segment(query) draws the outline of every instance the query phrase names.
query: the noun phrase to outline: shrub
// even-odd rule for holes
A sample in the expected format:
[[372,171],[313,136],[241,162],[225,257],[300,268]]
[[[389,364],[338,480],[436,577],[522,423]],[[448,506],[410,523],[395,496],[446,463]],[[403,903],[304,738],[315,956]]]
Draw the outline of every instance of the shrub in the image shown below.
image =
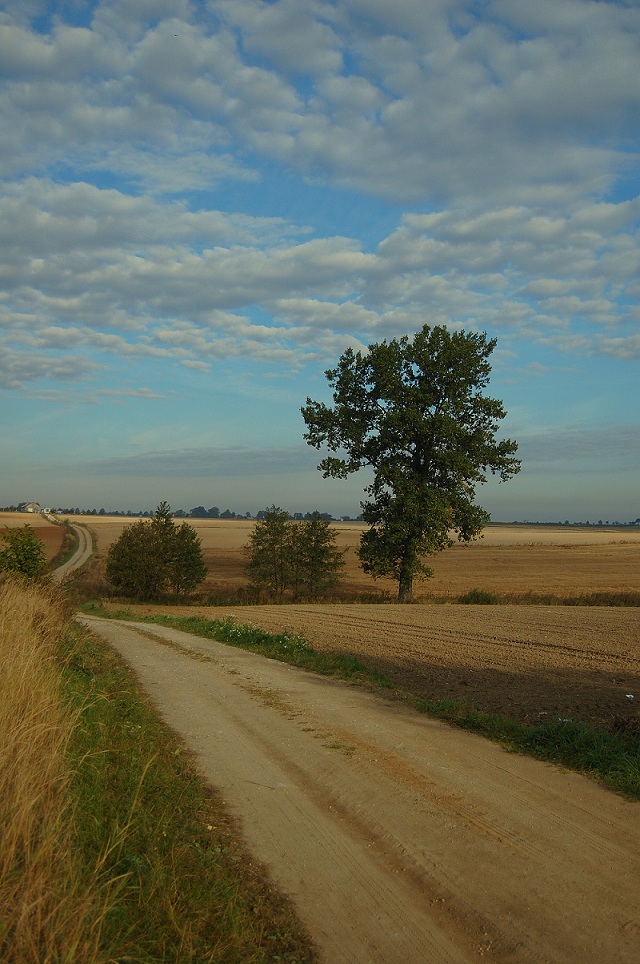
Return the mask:
[[459,598],[459,602],[465,604],[488,605],[493,605],[498,602],[498,598],[494,593],[475,588],[470,590]]
[[17,528],[8,530],[3,535],[5,546],[0,552],[0,571],[8,572],[34,580],[43,579],[48,573],[48,565],[43,542],[39,539],[30,525],[26,523],[21,529]]

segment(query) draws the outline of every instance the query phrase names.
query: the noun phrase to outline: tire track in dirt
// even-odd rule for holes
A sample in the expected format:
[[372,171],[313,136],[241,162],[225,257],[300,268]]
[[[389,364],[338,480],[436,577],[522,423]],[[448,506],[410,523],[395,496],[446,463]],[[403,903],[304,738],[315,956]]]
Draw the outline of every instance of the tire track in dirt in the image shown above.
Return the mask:
[[195,752],[203,774],[224,791],[226,802],[241,819],[250,848],[272,868],[276,883],[291,896],[327,962],[470,961],[479,956],[506,962],[636,962],[638,943],[637,895],[640,890],[640,824],[638,807],[608,793],[584,778],[504,751],[494,745],[356,689],[239,650],[162,627],[144,627],[83,617],[82,621],[109,640],[130,663],[161,712]]

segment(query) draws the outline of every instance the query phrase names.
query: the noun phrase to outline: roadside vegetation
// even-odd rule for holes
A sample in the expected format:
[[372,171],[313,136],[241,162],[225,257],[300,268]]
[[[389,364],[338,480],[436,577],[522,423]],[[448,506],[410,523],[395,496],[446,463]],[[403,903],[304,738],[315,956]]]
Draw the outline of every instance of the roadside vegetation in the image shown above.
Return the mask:
[[[640,607],[640,592],[626,591],[622,592],[610,591],[601,591],[568,596],[553,594],[521,593],[497,593],[475,588],[458,597],[457,602],[469,605],[531,605],[596,606],[631,607]],[[431,600],[451,603],[452,599]]]
[[49,570],[44,545],[32,528],[29,524],[25,524],[20,528],[8,529],[2,536],[2,545],[0,549],[0,573],[8,573],[31,580],[41,580],[45,578]]
[[290,906],[271,886],[263,868],[250,858],[215,792],[204,787],[182,744],[151,710],[125,666],[110,649],[70,623],[65,598],[60,591],[11,577],[0,583],[0,803],[0,959],[7,962],[76,961],[210,961],[223,962],[312,961],[315,956]]
[[143,616],[126,610],[114,611],[89,603],[85,611],[107,618],[119,618],[170,626],[203,637],[231,644],[312,671],[383,690],[386,696],[404,701],[421,711],[460,727],[472,730],[499,743],[511,751],[524,753],[580,772],[599,780],[610,789],[634,799],[640,799],[640,730],[629,726],[608,728],[569,720],[558,720],[536,725],[528,725],[501,715],[480,712],[466,702],[449,700],[425,700],[409,690],[400,688],[372,665],[367,665],[350,654],[315,651],[303,637],[286,632],[270,633],[258,628],[237,623],[233,618],[210,620],[201,617],[173,616],[165,613]]

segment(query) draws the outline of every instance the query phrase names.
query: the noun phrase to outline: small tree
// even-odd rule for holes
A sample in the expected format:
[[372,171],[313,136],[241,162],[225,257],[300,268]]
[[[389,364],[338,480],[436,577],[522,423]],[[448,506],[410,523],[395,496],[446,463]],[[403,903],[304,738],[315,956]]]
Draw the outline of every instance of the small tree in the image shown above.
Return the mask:
[[4,548],[0,552],[0,571],[9,572],[35,580],[42,580],[48,575],[49,569],[44,545],[29,524],[25,524],[22,528],[14,528],[3,533]]
[[249,585],[251,589],[260,591],[265,590],[274,598],[281,600],[290,583],[291,575],[291,549],[289,535],[289,516],[287,512],[273,505],[264,511],[251,532],[245,551],[249,576]]
[[157,598],[165,592],[170,591],[178,595],[189,593],[205,578],[207,572],[202,553],[200,540],[194,529],[186,522],[178,527],[173,520],[169,505],[162,501],[151,521],[140,520],[124,530],[119,538],[110,548],[107,559],[106,576],[115,589],[125,595],[137,598]]
[[365,465],[374,468],[374,482],[365,489],[371,500],[363,504],[362,518],[371,526],[362,536],[359,554],[364,570],[376,576],[389,574],[399,581],[399,601],[411,601],[415,575],[432,575],[423,558],[452,544],[450,532],[456,532],[460,541],[475,539],[490,518],[486,511],[474,504],[476,486],[486,481],[486,472],[498,473],[502,482],[518,472],[521,464],[514,456],[518,445],[513,441],[494,438],[505,412],[501,402],[483,395],[490,373],[489,357],[497,343],[482,333],[449,332],[446,328],[425,326],[413,337],[370,345],[366,354],[347,349],[340,358],[337,368],[326,372],[335,403],[332,408],[308,398],[302,412],[308,430],[304,439],[318,450],[324,445],[339,457],[328,456],[318,465],[325,477],[345,478]]
[[295,595],[314,600],[319,598],[337,585],[340,572],[344,565],[344,554],[336,545],[336,532],[331,530],[329,520],[316,511],[311,513],[308,520],[291,523],[290,536],[292,563],[292,587]]
[[200,539],[193,527],[185,522],[173,530],[172,555],[168,569],[171,587],[176,595],[185,595],[193,591],[205,578],[207,574],[207,569],[203,558]]
[[258,591],[265,590],[273,597],[281,601],[287,593],[299,598],[317,599],[337,584],[339,572],[344,564],[343,554],[335,545],[336,535],[330,528],[330,522],[317,512],[312,513],[307,521],[291,520],[287,512],[273,506],[261,512],[245,549],[251,588]]
[[120,594],[136,598],[151,599],[155,598],[160,594],[165,575],[165,564],[157,532],[148,521],[140,520],[123,530],[119,538],[109,549],[106,567],[106,578]]

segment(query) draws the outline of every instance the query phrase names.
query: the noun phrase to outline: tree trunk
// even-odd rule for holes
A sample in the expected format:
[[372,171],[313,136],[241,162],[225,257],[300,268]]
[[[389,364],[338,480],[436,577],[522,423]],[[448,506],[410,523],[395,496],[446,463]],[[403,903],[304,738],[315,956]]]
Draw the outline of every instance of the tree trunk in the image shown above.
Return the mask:
[[415,553],[412,547],[407,547],[404,553],[401,565],[399,577],[399,585],[398,602],[403,603],[411,603],[413,600],[413,577],[415,566]]

